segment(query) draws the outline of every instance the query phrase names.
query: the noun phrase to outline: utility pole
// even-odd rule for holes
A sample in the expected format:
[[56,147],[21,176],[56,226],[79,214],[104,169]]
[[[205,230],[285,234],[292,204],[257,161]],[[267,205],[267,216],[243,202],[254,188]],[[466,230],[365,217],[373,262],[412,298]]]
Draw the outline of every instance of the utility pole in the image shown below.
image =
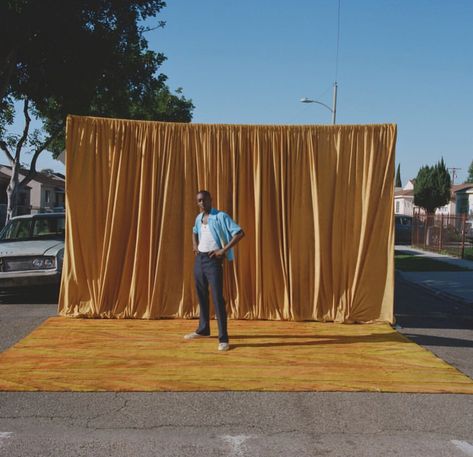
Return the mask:
[[455,183],[455,179],[457,176],[457,171],[462,169],[461,168],[453,167],[452,167],[447,169],[450,171],[452,178],[452,185],[456,184]]

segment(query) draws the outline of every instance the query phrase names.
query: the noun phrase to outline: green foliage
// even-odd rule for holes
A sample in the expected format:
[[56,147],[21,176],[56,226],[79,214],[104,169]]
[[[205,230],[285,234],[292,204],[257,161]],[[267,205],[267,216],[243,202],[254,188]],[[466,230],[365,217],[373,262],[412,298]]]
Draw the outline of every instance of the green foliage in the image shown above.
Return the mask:
[[473,161],[472,161],[468,169],[468,176],[466,181],[464,182],[467,183],[473,183]]
[[395,182],[395,187],[402,187],[402,184],[400,172],[400,165],[399,163],[397,169],[396,173]]
[[433,214],[436,209],[447,204],[450,200],[451,186],[451,179],[442,157],[442,160],[432,167],[426,166],[421,167],[416,178],[414,189],[414,204],[425,209],[427,213]]
[[4,137],[7,132],[6,126],[13,124],[15,111],[14,110],[14,105],[13,101],[11,97],[5,97],[3,101],[0,101],[0,140]]
[[[38,116],[43,122],[46,137],[53,136],[54,140],[47,148],[58,154],[64,147],[63,131],[67,114],[90,115],[111,117],[167,120],[186,122],[191,120],[193,107],[192,102],[180,94],[172,94],[166,84],[166,76],[157,72],[166,57],[149,49],[144,34],[147,30],[142,25],[144,20],[154,18],[165,5],[163,0],[80,0],[71,2],[60,0],[10,0],[0,2],[0,15],[3,25],[0,29],[0,140],[5,134],[6,128],[13,120],[13,100],[28,98]],[[163,21],[156,21],[156,27],[163,27]]]

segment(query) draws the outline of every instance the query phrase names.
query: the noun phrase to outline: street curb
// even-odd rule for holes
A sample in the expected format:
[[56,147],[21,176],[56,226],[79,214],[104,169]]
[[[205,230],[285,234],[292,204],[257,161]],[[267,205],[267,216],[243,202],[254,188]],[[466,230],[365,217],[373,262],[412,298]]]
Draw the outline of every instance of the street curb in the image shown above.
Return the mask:
[[432,288],[425,284],[413,281],[407,278],[406,277],[401,270],[396,270],[396,272],[402,280],[412,285],[420,288],[427,292],[436,297],[443,298],[462,304],[462,305],[473,306],[473,301],[468,301],[462,297]]

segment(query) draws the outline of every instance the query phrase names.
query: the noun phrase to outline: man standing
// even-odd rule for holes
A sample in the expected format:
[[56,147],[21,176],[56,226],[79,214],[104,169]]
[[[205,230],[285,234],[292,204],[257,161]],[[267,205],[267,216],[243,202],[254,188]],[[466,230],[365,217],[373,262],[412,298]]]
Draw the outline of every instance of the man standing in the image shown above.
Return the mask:
[[223,262],[225,255],[229,261],[233,260],[233,248],[244,236],[244,232],[230,216],[222,211],[212,208],[212,201],[210,193],[206,190],[197,192],[197,203],[201,211],[196,218],[193,230],[193,249],[195,256],[194,274],[197,294],[199,300],[200,316],[198,330],[184,336],[186,340],[210,336],[209,307],[209,293],[208,288],[210,284],[218,322],[219,338],[218,351],[225,351],[229,349],[227,326],[227,316],[223,292]]

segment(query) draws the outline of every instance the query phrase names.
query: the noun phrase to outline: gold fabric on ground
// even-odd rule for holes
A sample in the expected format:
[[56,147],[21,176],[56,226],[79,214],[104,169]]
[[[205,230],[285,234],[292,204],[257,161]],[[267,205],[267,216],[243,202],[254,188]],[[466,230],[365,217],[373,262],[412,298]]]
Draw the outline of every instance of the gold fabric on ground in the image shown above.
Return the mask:
[[[386,324],[347,325],[309,322],[265,321],[229,321],[232,349],[224,353],[217,352],[218,339],[214,338],[184,341],[182,336],[196,327],[196,321],[178,319],[162,320],[87,320],[56,317],[49,320],[12,348],[0,355],[0,390],[14,391],[230,391],[358,391],[452,393],[473,393],[473,381],[426,350],[402,336]],[[214,332],[216,323],[212,322]]]
[[393,200],[394,156],[396,129],[395,125],[345,126],[265,126],[177,124],[71,116],[67,120],[67,217],[66,250],[59,310],[61,315],[112,318],[196,317],[199,311],[193,280],[192,227],[198,210],[194,197],[198,189],[207,189],[213,194],[214,206],[229,213],[244,229],[246,236],[236,249],[236,261],[225,265],[225,294],[230,317],[238,319],[311,320],[346,322],[393,321],[394,249]]

